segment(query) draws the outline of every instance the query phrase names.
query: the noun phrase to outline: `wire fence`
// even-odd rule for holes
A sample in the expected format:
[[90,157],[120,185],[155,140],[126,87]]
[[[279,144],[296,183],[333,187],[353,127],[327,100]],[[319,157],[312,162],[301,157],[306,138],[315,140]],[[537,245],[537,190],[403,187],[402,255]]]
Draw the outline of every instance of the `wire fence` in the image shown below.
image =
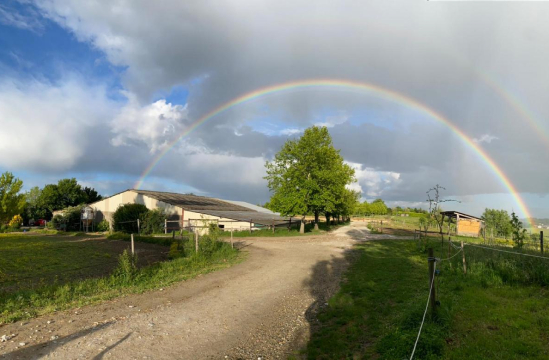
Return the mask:
[[[434,261],[434,265],[432,277],[430,282],[429,295],[425,311],[421,322],[416,340],[411,353],[410,360],[413,359],[421,334],[431,299],[434,293],[433,292],[434,280],[437,275],[436,268],[437,262],[449,261],[461,254],[463,258],[463,270],[464,274],[467,274],[467,264],[465,252],[465,247],[477,248],[486,251],[492,251],[498,253],[510,254],[519,258],[522,257],[533,259],[549,260],[549,256],[533,254],[523,252],[524,248],[521,248],[521,252],[508,250],[495,247],[496,246],[487,246],[474,243],[470,241],[467,242],[461,241],[461,246],[457,246],[452,242],[451,237],[448,237],[449,250],[448,248],[449,256],[446,258],[427,258]],[[541,233],[539,242],[541,251],[543,252],[543,233]],[[450,248],[456,250],[455,254],[450,255]],[[434,299],[433,300],[432,304],[435,304]]]

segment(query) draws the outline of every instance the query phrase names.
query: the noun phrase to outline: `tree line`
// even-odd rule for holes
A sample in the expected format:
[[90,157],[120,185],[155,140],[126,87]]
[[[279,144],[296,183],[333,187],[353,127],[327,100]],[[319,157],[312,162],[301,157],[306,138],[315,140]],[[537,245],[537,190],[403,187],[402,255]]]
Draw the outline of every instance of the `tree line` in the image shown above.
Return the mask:
[[56,184],[47,184],[42,188],[35,186],[26,192],[22,193],[23,183],[21,179],[17,178],[10,172],[4,172],[0,177],[0,224],[7,224],[15,215],[20,215],[24,223],[28,223],[31,219],[35,220],[40,219],[50,220],[54,211],[76,206],[95,202],[103,198],[94,188],[81,186],[75,178],[68,178],[59,180]]

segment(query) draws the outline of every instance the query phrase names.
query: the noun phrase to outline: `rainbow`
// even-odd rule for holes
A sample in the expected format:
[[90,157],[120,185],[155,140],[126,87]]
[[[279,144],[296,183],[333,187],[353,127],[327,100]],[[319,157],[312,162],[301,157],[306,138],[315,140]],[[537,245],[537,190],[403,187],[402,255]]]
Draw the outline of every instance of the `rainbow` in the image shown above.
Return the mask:
[[527,219],[532,218],[527,207],[512,183],[499,167],[480,146],[471,139],[460,129],[446,118],[432,109],[412,98],[402,94],[373,84],[346,80],[324,79],[312,79],[306,80],[287,82],[258,89],[231,100],[212,110],[187,127],[182,133],[169,143],[154,157],[153,161],[149,164],[133,188],[138,189],[142,186],[144,180],[158,163],[174,146],[178,142],[196,129],[202,124],[231,108],[269,94],[298,89],[305,89],[322,87],[360,90],[374,93],[379,97],[421,112],[427,115],[452,130],[468,147],[472,149],[483,162],[487,165],[513,197],[521,212]]

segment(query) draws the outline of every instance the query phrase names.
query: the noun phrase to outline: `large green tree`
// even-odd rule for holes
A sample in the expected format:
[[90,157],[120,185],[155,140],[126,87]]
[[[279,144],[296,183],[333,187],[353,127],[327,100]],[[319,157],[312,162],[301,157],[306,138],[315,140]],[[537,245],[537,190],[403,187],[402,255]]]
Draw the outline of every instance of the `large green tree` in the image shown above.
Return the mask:
[[0,177],[0,223],[7,223],[13,216],[21,214],[23,212],[25,205],[25,195],[20,193],[23,185],[23,181],[17,178],[10,172],[4,172]]
[[339,150],[334,148],[331,137],[326,127],[314,126],[305,130],[303,135],[298,139],[287,141],[271,162],[266,163],[268,185],[272,193],[270,207],[284,215],[294,216],[298,214],[303,215],[311,212],[315,217],[315,227],[317,227],[320,213],[334,213],[343,196],[345,196],[346,186],[354,181],[354,170],[344,162]]
[[494,236],[499,237],[507,237],[511,235],[513,230],[511,223],[511,217],[506,210],[499,210],[486,208],[484,212],[481,217],[485,223],[486,234],[489,236],[493,233]]

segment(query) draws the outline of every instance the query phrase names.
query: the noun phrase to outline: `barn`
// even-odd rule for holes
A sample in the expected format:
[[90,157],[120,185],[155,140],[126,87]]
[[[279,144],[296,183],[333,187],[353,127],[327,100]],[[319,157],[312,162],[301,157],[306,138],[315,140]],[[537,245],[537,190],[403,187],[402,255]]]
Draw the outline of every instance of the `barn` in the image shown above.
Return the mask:
[[163,209],[168,216],[168,231],[183,229],[191,230],[212,222],[217,224],[223,230],[241,230],[248,229],[252,230],[266,227],[291,225],[292,218],[282,217],[278,214],[251,204],[239,201],[229,201],[213,198],[188,194],[143,190],[129,189],[88,205],[94,209],[96,223],[106,219],[112,227],[112,217],[117,208],[122,205],[131,203],[142,204],[151,210],[156,209]]
[[460,212],[454,211],[446,211],[441,213],[442,215],[451,219],[455,219],[456,227],[456,235],[470,236],[479,237],[484,226],[484,221],[480,218]]

